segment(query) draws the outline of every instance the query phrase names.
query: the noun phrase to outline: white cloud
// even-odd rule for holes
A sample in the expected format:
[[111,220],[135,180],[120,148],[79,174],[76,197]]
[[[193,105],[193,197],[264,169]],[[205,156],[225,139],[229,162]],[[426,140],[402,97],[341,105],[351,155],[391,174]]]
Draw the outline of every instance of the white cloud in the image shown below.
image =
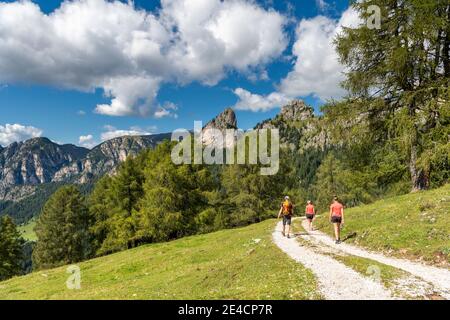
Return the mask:
[[117,137],[128,136],[152,135],[157,129],[155,126],[149,127],[145,129],[136,126],[131,128],[127,130],[118,129],[112,126],[108,125],[103,128],[107,131],[104,131],[101,135],[101,139],[102,141],[106,141]]
[[180,82],[188,82],[194,80],[198,80],[206,84],[213,85],[225,76],[226,69],[232,69],[244,72],[267,62],[281,54],[287,45],[287,40],[283,30],[286,18],[276,12],[264,10],[253,1],[239,0],[230,1],[210,0],[162,0],[161,20],[171,29],[177,29],[176,36],[178,40],[168,54],[170,60],[176,70],[175,75]]
[[79,145],[83,147],[91,149],[97,145],[97,143],[94,138],[93,135],[89,134],[84,136],[83,135],[79,137]]
[[133,115],[162,117],[166,115],[154,101],[159,89],[164,83],[173,82],[185,84],[196,80],[212,86],[227,75],[228,70],[250,73],[280,55],[287,45],[284,29],[285,18],[276,11],[263,9],[256,2],[243,0],[224,1],[216,0],[161,0],[161,10],[149,12],[135,8],[133,2],[97,0],[76,0],[63,2],[60,8],[49,14],[44,14],[37,5],[28,0],[24,1],[9,3],[0,2],[0,84],[17,83],[42,84],[90,92],[101,87],[112,102],[96,106],[97,113],[115,116]]
[[178,115],[176,114],[176,110],[178,110],[178,106],[175,104],[171,102],[165,102],[164,104],[159,106],[155,112],[154,117],[157,118],[169,117],[178,118]]
[[254,83],[258,81],[266,81],[270,80],[267,70],[257,70],[248,74],[247,79]]
[[32,126],[26,126],[19,124],[5,124],[4,126],[0,124],[0,145],[6,146],[12,143],[17,141],[21,141],[36,137],[40,137],[43,132],[41,129],[36,128]]
[[83,110],[79,110],[78,112],[77,110],[77,115],[81,116],[85,116],[86,114],[87,113]]
[[284,94],[292,97],[313,95],[324,101],[328,99],[342,97],[345,93],[340,84],[344,77],[343,73],[344,67],[340,64],[336,50],[333,41],[339,32],[341,32],[343,26],[356,26],[359,22],[359,18],[356,12],[351,8],[344,12],[340,20],[336,21],[321,15],[311,19],[305,19],[300,22],[296,31],[297,39],[293,47],[293,54],[296,58],[294,68],[280,84],[279,91]]
[[301,20],[296,30],[296,40],[293,46],[293,54],[295,58],[293,70],[289,72],[286,78],[282,79],[275,92],[265,95],[259,95],[251,93],[241,88],[237,88],[234,92],[239,99],[234,108],[243,110],[264,111],[278,107],[295,98],[312,95],[323,101],[333,98],[338,99],[346,93],[340,84],[344,78],[344,66],[340,64],[333,42],[337,34],[341,32],[343,26],[350,27],[357,26],[360,22],[358,15],[354,9],[350,8],[345,11],[340,19],[336,21],[324,16],[319,16],[309,19]]
[[329,6],[329,4],[324,0],[316,0],[316,5],[319,9],[319,10],[323,11],[327,9]]
[[247,110],[255,112],[260,111],[267,111],[274,108],[283,106],[289,102],[290,98],[284,95],[277,92],[274,92],[266,96],[262,95],[254,94],[242,88],[238,88],[233,91],[238,96],[239,100],[238,103],[234,107],[235,109],[242,110]]
[[[153,102],[159,88],[159,81],[148,77],[130,76],[131,77],[117,78],[112,78],[109,82],[104,84],[104,89],[107,96],[112,98],[110,105],[106,104],[98,105],[95,111],[98,113],[113,116],[120,116],[133,115],[146,116],[155,111],[153,108]],[[129,107],[133,105],[133,109]]]

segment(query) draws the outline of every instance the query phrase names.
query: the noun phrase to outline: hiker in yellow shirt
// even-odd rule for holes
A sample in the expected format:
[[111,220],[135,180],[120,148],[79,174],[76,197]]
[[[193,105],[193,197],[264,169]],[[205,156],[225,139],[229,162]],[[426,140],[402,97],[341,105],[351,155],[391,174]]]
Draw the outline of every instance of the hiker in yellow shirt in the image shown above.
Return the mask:
[[278,218],[283,218],[283,226],[282,235],[288,237],[286,238],[290,238],[290,232],[292,220],[292,217],[294,213],[294,207],[289,197],[290,196],[285,196],[285,198],[281,206],[278,216]]

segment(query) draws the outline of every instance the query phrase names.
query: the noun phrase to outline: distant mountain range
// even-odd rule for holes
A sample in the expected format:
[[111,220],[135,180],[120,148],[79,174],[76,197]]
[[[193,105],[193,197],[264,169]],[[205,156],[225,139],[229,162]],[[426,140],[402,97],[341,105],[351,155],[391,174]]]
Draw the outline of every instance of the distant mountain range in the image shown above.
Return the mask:
[[91,150],[70,144],[60,145],[51,141],[47,138],[35,138],[21,142],[16,142],[0,150],[0,200],[10,200],[15,201],[27,196],[34,192],[34,187],[43,184],[64,182],[69,183],[88,183],[105,174],[113,172],[117,166],[130,155],[134,155],[145,149],[154,147],[164,139],[170,139],[170,133],[144,136],[129,136],[119,137],[102,143]]
[[[135,155],[145,149],[153,148],[163,140],[172,138],[170,132],[152,135],[140,136],[127,136],[115,138],[104,142],[90,150],[70,144],[60,145],[51,141],[47,138],[34,138],[26,141],[13,143],[6,147],[0,147],[0,215],[9,214],[15,217],[18,222],[23,222],[38,214],[42,206],[48,198],[59,186],[70,183],[77,183],[88,192],[93,183],[104,174],[113,174],[119,164],[129,156]],[[321,118],[315,116],[312,108],[306,105],[303,101],[296,100],[283,107],[278,115],[261,123],[257,124],[255,128],[279,128],[282,145],[294,147],[299,150],[309,148],[324,149],[327,142],[326,133],[320,124]],[[237,120],[233,109],[227,109],[205,125],[204,130],[211,128],[216,128],[221,130],[237,128]],[[210,143],[214,139],[205,133],[203,141],[204,145]]]

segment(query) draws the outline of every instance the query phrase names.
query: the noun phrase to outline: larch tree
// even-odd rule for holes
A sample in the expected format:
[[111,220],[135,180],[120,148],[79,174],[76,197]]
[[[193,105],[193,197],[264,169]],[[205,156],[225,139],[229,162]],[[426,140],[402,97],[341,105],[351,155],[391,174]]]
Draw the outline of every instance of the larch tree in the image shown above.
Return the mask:
[[[343,84],[349,92],[349,100],[359,106],[358,112],[365,117],[374,130],[378,129],[378,138],[397,142],[400,152],[405,153],[405,164],[409,169],[412,191],[429,188],[432,171],[443,166],[448,169],[450,154],[449,140],[450,104],[450,63],[449,59],[450,35],[450,2],[446,0],[367,0],[354,2],[353,6],[364,23],[354,28],[345,28],[336,38],[336,45],[340,60],[346,66],[346,79]],[[381,23],[379,28],[366,24],[373,14],[374,5],[381,9]]]

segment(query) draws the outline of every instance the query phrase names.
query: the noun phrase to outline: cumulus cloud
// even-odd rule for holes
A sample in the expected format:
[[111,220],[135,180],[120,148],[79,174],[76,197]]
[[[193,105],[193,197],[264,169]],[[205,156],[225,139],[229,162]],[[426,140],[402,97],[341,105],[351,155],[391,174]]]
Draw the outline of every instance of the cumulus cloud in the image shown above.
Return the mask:
[[283,31],[285,18],[277,12],[264,10],[253,2],[241,0],[230,1],[208,0],[162,0],[162,17],[172,28],[176,26],[180,38],[175,47],[169,54],[172,58],[176,69],[180,71],[181,81],[186,81],[199,79],[204,83],[213,85],[223,78],[225,73],[225,68],[230,68],[240,71],[246,71],[280,55],[288,43]]
[[339,63],[338,56],[333,41],[337,35],[341,32],[343,27],[356,27],[360,22],[357,12],[350,8],[342,14],[340,19],[336,21],[324,16],[319,16],[309,19],[304,19],[299,22],[296,31],[296,40],[294,44],[292,53],[295,58],[293,69],[288,74],[277,86],[277,91],[267,95],[259,95],[251,93],[241,88],[237,88],[234,92],[239,99],[234,108],[238,109],[256,111],[264,111],[281,106],[287,101],[296,98],[312,95],[323,101],[334,98],[339,99],[346,93],[340,84],[344,79],[344,66]]
[[6,146],[12,143],[17,141],[21,141],[36,137],[40,137],[43,132],[41,129],[36,128],[32,126],[26,126],[19,124],[5,124],[4,126],[0,124],[0,145]]
[[[107,96],[112,98],[111,104],[106,104],[98,105],[95,111],[98,113],[113,116],[122,116],[131,115],[148,116],[153,111],[152,104],[159,87],[159,81],[148,77],[130,76],[132,77],[115,78],[104,84],[104,89]],[[133,109],[129,107],[133,105]]]
[[154,12],[137,9],[132,2],[97,0],[76,0],[63,2],[60,7],[50,14],[43,13],[37,5],[28,0],[10,3],[0,3],[0,84],[15,83],[42,84],[90,92],[101,87],[111,102],[99,105],[94,109],[97,113],[115,116],[131,115],[160,117],[170,114],[154,102],[159,89],[164,83],[171,82],[186,84],[195,80],[212,86],[225,77],[228,71],[233,70],[249,74],[280,55],[288,44],[284,31],[285,18],[276,11],[263,9],[255,1],[239,0],[228,1],[214,0],[162,0],[160,9]]
[[108,125],[103,128],[107,131],[104,131],[101,135],[101,139],[102,141],[106,141],[117,137],[127,136],[131,136],[148,135],[152,134],[158,129],[154,126],[143,129],[137,126],[131,128],[127,130],[119,129],[109,125]]
[[235,109],[242,110],[247,110],[255,112],[260,111],[267,111],[274,108],[279,107],[289,102],[290,98],[278,92],[274,92],[268,95],[262,95],[254,94],[242,88],[238,88],[233,91],[238,96],[239,100],[238,103],[234,107]]
[[176,110],[178,110],[178,106],[175,104],[171,102],[165,102],[164,104],[159,106],[155,112],[154,117],[156,118],[169,117],[178,118],[178,115],[176,114]]
[[155,113],[155,115],[154,113],[155,118],[161,118],[166,117],[170,115],[170,111],[167,111],[169,110],[163,108],[159,108]]
[[296,41],[293,47],[293,54],[296,58],[294,68],[280,84],[279,91],[284,94],[290,96],[304,96],[313,95],[323,101],[333,98],[341,98],[345,93],[340,84],[344,78],[344,68],[339,62],[337,53],[333,42],[338,33],[341,32],[343,27],[349,27],[356,26],[360,22],[357,12],[350,8],[344,12],[341,18],[337,21],[324,16],[318,16],[314,18],[301,20],[296,31]]
[[79,145],[83,147],[91,149],[97,145],[97,143],[94,138],[92,134],[88,134],[83,136],[83,135],[79,137]]

